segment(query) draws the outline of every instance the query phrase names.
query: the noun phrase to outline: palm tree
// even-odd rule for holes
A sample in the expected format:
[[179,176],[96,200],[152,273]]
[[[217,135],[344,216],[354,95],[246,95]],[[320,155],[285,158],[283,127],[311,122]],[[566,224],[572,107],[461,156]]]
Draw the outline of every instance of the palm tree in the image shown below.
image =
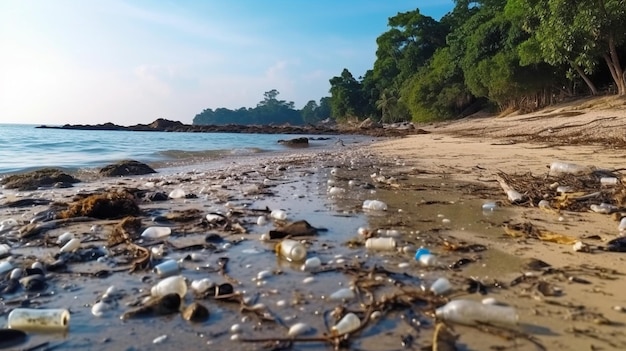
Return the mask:
[[385,89],[381,94],[379,98],[376,102],[376,108],[381,110],[381,119],[383,123],[387,120],[386,117],[389,117],[388,121],[392,121],[391,114],[398,101],[395,91]]

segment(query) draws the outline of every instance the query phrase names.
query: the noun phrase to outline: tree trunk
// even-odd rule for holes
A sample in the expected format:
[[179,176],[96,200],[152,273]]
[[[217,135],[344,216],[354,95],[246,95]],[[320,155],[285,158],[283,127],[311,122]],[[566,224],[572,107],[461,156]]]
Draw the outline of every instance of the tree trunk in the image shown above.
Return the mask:
[[609,49],[609,53],[604,55],[605,60],[607,64],[613,79],[615,81],[617,88],[617,93],[621,96],[626,95],[626,78],[624,74],[624,71],[621,66],[615,45],[613,36],[611,35],[608,42]]
[[591,94],[595,96],[598,95],[598,91],[594,84],[580,67],[576,65],[572,65],[573,67],[587,85],[591,92]]

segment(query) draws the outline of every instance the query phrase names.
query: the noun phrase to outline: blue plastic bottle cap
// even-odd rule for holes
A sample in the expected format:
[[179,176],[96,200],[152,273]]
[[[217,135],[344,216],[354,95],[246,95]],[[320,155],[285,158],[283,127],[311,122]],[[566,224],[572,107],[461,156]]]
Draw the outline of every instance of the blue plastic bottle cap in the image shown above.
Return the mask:
[[415,260],[419,260],[421,256],[426,254],[430,254],[430,251],[427,249],[422,247],[417,250],[415,256]]

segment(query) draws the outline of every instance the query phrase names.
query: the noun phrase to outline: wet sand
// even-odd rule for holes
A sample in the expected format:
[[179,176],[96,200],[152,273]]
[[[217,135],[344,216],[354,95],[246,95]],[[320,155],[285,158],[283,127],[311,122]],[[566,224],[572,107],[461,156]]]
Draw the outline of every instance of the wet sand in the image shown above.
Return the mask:
[[[2,296],[0,315],[5,325],[8,312],[25,301],[39,308],[69,308],[72,314],[68,333],[53,334],[31,333],[22,349],[46,342],[58,349],[133,350],[208,349],[259,350],[268,344],[261,340],[286,338],[288,327],[302,321],[312,328],[300,338],[323,337],[334,322],[329,313],[341,306],[365,319],[370,305],[379,308],[381,317],[369,321],[343,345],[348,349],[375,350],[419,349],[432,344],[435,330],[434,308],[456,298],[479,300],[489,296],[518,309],[520,324],[502,338],[502,332],[452,324],[458,350],[512,349],[521,350],[546,350],[624,349],[626,337],[623,332],[626,314],[613,308],[626,305],[623,295],[623,254],[603,251],[576,252],[568,245],[505,236],[503,226],[514,221],[525,221],[579,238],[598,234],[599,239],[583,241],[597,246],[618,235],[617,223],[607,215],[584,212],[545,213],[537,208],[511,205],[495,179],[496,172],[546,174],[550,163],[557,160],[609,168],[622,168],[623,150],[590,145],[558,146],[515,139],[521,124],[512,117],[508,121],[483,119],[424,126],[431,133],[371,143],[362,142],[319,152],[298,151],[278,157],[233,159],[226,164],[212,163],[165,171],[159,174],[80,183],[74,188],[21,192],[2,190],[2,203],[19,198],[39,197],[68,203],[77,192],[93,192],[114,187],[149,189],[167,192],[178,189],[199,197],[140,204],[143,228],[153,225],[152,218],[177,210],[196,209],[204,215],[214,212],[223,214],[246,229],[244,234],[200,224],[199,218],[189,223],[167,223],[173,234],[166,240],[176,247],[205,243],[205,237],[213,232],[224,239],[211,248],[192,251],[169,249],[165,258],[181,259],[195,251],[203,260],[183,262],[182,274],[189,282],[206,277],[217,283],[231,282],[250,308],[257,304],[255,312],[236,303],[207,299],[197,299],[211,311],[208,320],[198,323],[187,322],[178,315],[121,321],[119,317],[144,297],[159,279],[152,270],[112,272],[124,264],[111,250],[104,259],[69,264],[67,272],[47,274],[47,286],[42,295],[25,298],[24,290]],[[4,235],[3,239],[12,246],[13,265],[23,267],[36,260],[50,262],[60,248],[53,244],[58,236],[70,230],[83,240],[81,249],[106,246],[106,237],[120,220],[99,220],[54,228],[41,235],[19,241]],[[303,238],[309,257],[320,257],[323,271],[301,271],[301,263],[291,263],[274,254],[275,241],[260,240],[275,225],[270,218],[264,226],[255,223],[264,208],[285,210],[290,221],[304,220],[327,231]],[[363,228],[380,236],[393,235],[398,249],[382,252],[364,248]],[[0,209],[0,221],[11,217],[23,224],[47,206]],[[121,292],[101,318],[91,315],[91,308],[111,285]],[[424,292],[440,276],[451,280],[454,292],[440,298]],[[412,257],[419,246],[429,247],[440,263],[433,267],[423,267]],[[534,272],[518,284],[510,284],[530,270],[524,265],[529,258],[542,259],[554,269]],[[292,349],[333,350],[332,342],[296,341]],[[328,296],[341,288],[357,286],[355,299],[333,301]],[[387,211],[364,211],[361,206],[368,199],[381,200],[388,205]],[[467,292],[468,279],[489,285],[487,295]],[[229,258],[226,276],[217,272],[219,258]],[[537,287],[557,287],[561,293],[546,297]],[[482,204],[498,200],[498,209],[483,213]],[[98,279],[88,273],[109,270],[111,274]],[[463,259],[468,263],[453,270],[449,267]],[[555,126],[576,121],[551,119]],[[183,301],[186,306],[195,300],[190,292]],[[412,300],[394,299],[401,291]],[[151,247],[150,242],[138,240],[136,244]],[[469,135],[469,130],[481,130],[480,135]],[[155,344],[154,340],[164,334],[168,337]],[[551,127],[543,120],[538,129]],[[97,223],[100,227],[95,233],[90,229]],[[462,247],[476,248],[465,252]]]

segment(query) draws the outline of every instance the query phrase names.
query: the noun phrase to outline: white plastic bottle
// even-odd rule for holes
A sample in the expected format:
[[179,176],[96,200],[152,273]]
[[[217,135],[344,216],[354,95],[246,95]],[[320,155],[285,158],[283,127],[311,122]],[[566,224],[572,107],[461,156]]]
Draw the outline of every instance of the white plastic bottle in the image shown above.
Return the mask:
[[574,174],[574,175],[586,173],[590,171],[589,167],[576,164],[572,163],[562,162],[551,162],[549,174],[551,176],[557,176],[563,174]]
[[144,230],[141,235],[141,237],[149,239],[157,239],[166,237],[170,235],[171,233],[171,228],[167,227],[163,227],[153,226],[154,227],[149,227]]
[[446,294],[452,290],[452,285],[450,281],[446,278],[445,277],[441,277],[436,280],[433,283],[430,288],[430,290],[433,294],[438,295],[442,295]]
[[387,204],[379,200],[365,200],[363,203],[362,208],[366,210],[379,211],[386,211],[388,207]]
[[287,216],[287,214],[284,210],[278,209],[276,210],[272,210],[270,214],[271,217],[276,220],[286,220]]
[[489,323],[501,325],[514,325],[518,323],[519,318],[515,308],[508,306],[483,304],[476,301],[459,299],[461,300],[454,300],[439,308],[435,312],[437,318],[445,321],[468,325],[472,325],[478,322]]
[[153,272],[157,274],[160,278],[163,278],[171,276],[180,273],[180,267],[177,261],[175,260],[170,259],[163,262],[159,264],[154,267]]
[[69,311],[66,309],[40,309],[16,308],[8,315],[8,325],[10,329],[31,330],[60,331],[65,330],[69,327],[70,315]]
[[395,250],[396,246],[396,242],[394,238],[390,237],[379,237],[375,238],[368,238],[365,243],[365,248],[372,250],[378,250],[382,251]]
[[290,239],[283,239],[276,247],[276,251],[279,255],[283,257],[289,261],[296,262],[304,261],[306,257],[307,252],[303,244],[298,241]]
[[187,287],[184,276],[179,275],[166,278],[162,280],[151,288],[151,295],[155,297],[162,297],[169,294],[176,293],[183,299],[187,292]]
[[80,239],[76,238],[72,238],[74,239],[69,240],[60,250],[61,253],[66,252],[72,252],[76,250],[81,247],[81,243]]
[[352,313],[347,313],[335,326],[331,327],[331,331],[335,336],[340,335],[351,332],[359,328],[361,323],[360,319],[356,314]]

